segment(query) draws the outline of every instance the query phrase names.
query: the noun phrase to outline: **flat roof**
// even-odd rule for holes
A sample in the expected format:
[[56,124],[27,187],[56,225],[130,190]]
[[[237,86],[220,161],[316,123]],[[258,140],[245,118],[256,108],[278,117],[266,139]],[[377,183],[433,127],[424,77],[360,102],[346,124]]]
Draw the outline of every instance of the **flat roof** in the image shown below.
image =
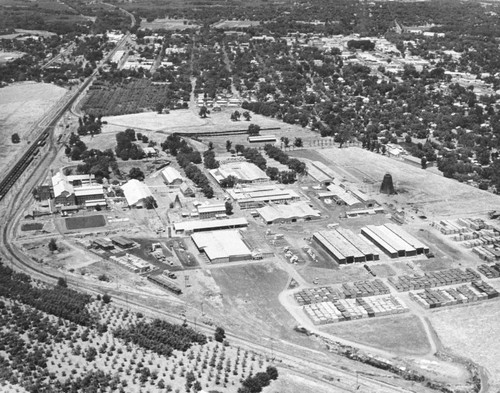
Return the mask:
[[197,208],[198,213],[205,213],[226,211],[225,204],[212,204],[210,205],[199,205]]
[[332,184],[327,187],[328,190],[344,201],[347,205],[351,206],[356,204],[361,203],[361,201],[353,195],[341,187],[335,184]]
[[416,249],[421,248],[425,249],[429,249],[429,247],[413,236],[394,223],[389,223],[384,225],[407,243],[416,248]]
[[270,222],[274,221],[278,219],[293,219],[313,217],[320,217],[320,213],[316,210],[310,207],[306,202],[302,201],[298,201],[287,205],[273,205],[265,206],[261,208],[257,209],[258,213],[263,217],[266,222]]
[[248,139],[249,142],[258,141],[269,141],[273,140],[276,141],[277,139],[275,135],[261,135],[257,136],[249,136]]
[[222,258],[228,258],[232,256],[250,256],[251,252],[242,239],[238,230],[221,230],[223,231],[209,232],[200,232],[192,234],[191,237],[198,249],[203,250],[209,258],[211,260]]
[[173,224],[175,231],[190,231],[216,229],[241,226],[248,226],[248,221],[243,217],[239,217],[237,218],[233,218],[217,220],[191,221],[178,222]]

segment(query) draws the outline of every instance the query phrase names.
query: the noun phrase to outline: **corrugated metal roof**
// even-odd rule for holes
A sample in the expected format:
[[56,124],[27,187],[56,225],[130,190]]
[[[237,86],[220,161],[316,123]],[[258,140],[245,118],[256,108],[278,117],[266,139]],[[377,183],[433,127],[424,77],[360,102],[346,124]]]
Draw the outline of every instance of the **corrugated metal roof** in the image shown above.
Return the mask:
[[228,162],[230,163],[223,164],[217,169],[210,170],[210,172],[218,182],[219,181],[231,175],[240,180],[251,182],[254,181],[264,180],[268,180],[270,178],[262,170],[255,165],[251,163],[245,162]]
[[379,255],[379,254],[376,248],[367,243],[357,235],[351,231],[347,229],[340,227],[336,227],[336,231],[364,254],[367,255],[371,254],[375,255]]
[[391,223],[387,223],[389,224],[385,224],[385,226],[406,242],[412,246],[416,248],[420,248],[427,249],[430,248],[427,246],[419,240],[405,231],[400,227],[395,224]]
[[374,226],[373,225],[369,225],[367,226],[362,228],[362,232],[364,232],[375,241],[383,248],[388,252],[391,254],[398,254],[397,250],[395,249],[387,242],[375,232],[373,230]]
[[273,205],[267,206],[257,209],[258,212],[261,216],[267,222],[272,222],[279,219],[303,219],[307,218],[320,217],[320,213],[316,210],[310,207],[307,203],[303,201],[299,201],[288,205]]
[[174,168],[170,166],[167,166],[161,173],[164,178],[167,182],[169,184],[173,183],[175,180],[179,180],[183,181],[183,178],[179,171],[178,171]]
[[388,228],[384,226],[374,226],[372,229],[373,231],[386,240],[386,242],[390,244],[393,248],[399,251],[410,252],[416,252],[415,248],[409,244],[400,237],[393,232]]
[[361,203],[361,201],[341,187],[335,184],[332,184],[327,187],[327,189],[334,194],[343,201],[349,206],[353,206],[353,205]]

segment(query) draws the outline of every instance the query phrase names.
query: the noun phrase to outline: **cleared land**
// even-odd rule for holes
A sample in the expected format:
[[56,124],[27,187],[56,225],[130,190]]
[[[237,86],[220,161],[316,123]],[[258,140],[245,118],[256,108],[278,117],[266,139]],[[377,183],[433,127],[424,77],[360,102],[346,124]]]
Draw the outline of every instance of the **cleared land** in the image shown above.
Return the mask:
[[430,320],[444,347],[457,355],[471,359],[487,369],[490,386],[490,391],[495,392],[500,389],[500,364],[499,360],[500,348],[500,323],[500,301],[488,301],[483,303],[464,307],[455,307],[441,310],[431,314]]
[[185,19],[175,19],[165,18],[163,19],[155,19],[154,21],[150,22],[145,21],[141,21],[141,29],[157,30],[161,29],[168,30],[175,30],[196,29],[200,29],[200,25],[194,24],[189,20]]
[[[16,159],[27,147],[28,141],[32,141],[40,130],[32,130],[33,126],[46,114],[55,103],[63,97],[66,92],[64,88],[49,84],[27,82],[13,84],[1,89],[0,98],[0,136],[3,142],[0,146],[0,173],[4,173]],[[22,140],[18,145],[11,142],[11,135],[17,132]]]
[[10,61],[21,57],[25,55],[25,53],[21,52],[0,52],[0,64],[9,62]]
[[72,217],[65,219],[67,230],[84,229],[91,228],[102,227],[106,225],[105,219],[103,215],[92,215],[94,216]]
[[321,329],[326,332],[343,338],[381,349],[404,355],[427,355],[431,348],[426,333],[419,318],[413,315],[397,315],[392,317],[382,318],[376,318],[365,320],[360,320],[352,322],[335,324]]
[[223,29],[227,30],[239,28],[246,28],[260,25],[260,21],[244,20],[226,20],[217,23],[213,25],[213,28],[219,29]]
[[[410,204],[423,210],[427,213],[427,217],[432,220],[440,216],[453,217],[471,216],[485,213],[490,210],[498,209],[498,196],[438,175],[409,164],[355,147],[339,149],[337,148],[321,150],[314,155],[322,157],[322,161],[333,166],[347,172],[361,184],[365,181],[373,181],[377,194],[377,199],[382,202],[392,203],[397,206]],[[377,192],[383,178],[386,173],[391,173],[398,195],[386,196]],[[310,152],[304,152],[306,155]]]

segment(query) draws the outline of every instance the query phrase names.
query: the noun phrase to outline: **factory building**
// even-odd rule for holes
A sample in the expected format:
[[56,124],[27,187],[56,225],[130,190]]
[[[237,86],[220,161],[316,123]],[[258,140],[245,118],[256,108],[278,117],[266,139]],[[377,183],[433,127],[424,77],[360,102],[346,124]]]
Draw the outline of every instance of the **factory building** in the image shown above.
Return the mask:
[[399,226],[393,223],[389,223],[384,225],[386,227],[398,236],[407,243],[416,249],[417,255],[424,254],[428,254],[430,251],[429,247],[416,238],[405,231]]
[[345,205],[351,208],[363,208],[364,206],[363,202],[361,201],[355,196],[339,185],[335,184],[330,184],[327,188],[330,193],[331,197],[337,204],[341,205]]
[[235,202],[236,201],[241,209],[253,209],[261,207],[269,203],[274,203],[279,204],[288,203],[300,200],[300,196],[294,191],[290,189],[281,189],[273,185],[262,185],[260,186],[239,186],[229,190],[227,192]]
[[224,203],[220,204],[201,205],[197,206],[197,211],[200,219],[207,219],[226,215],[226,208]]
[[173,224],[175,233],[178,234],[194,233],[197,232],[230,229],[243,228],[248,226],[248,221],[244,218],[228,218],[230,219],[217,220],[195,221],[190,221],[178,222]]
[[[381,249],[392,258],[400,257],[413,256],[417,255],[417,249],[406,241],[387,226],[378,226],[368,225],[361,229],[361,233],[367,238]],[[418,248],[422,248],[422,252],[424,252],[425,247],[420,247],[420,244]],[[413,241],[408,237],[408,241]]]
[[112,243],[113,244],[123,249],[126,249],[131,248],[134,246],[134,242],[130,240],[120,236],[118,236],[111,239]]
[[224,230],[222,231],[214,231],[195,233],[190,236],[199,251],[204,253],[212,263],[219,263],[243,260],[252,259],[252,253],[243,240],[238,230]]
[[238,180],[238,183],[256,183],[267,182],[270,178],[260,168],[253,164],[245,161],[238,161],[234,162],[230,162],[221,164],[219,168],[210,170],[210,173],[218,183],[232,175],[234,177]]
[[320,212],[312,208],[306,202],[301,201],[285,205],[277,205],[273,204],[257,209],[258,213],[267,224],[286,223],[291,223],[295,222],[308,221],[313,219],[320,218]]
[[350,231],[342,228],[337,228],[337,230],[325,231],[321,231],[313,234],[313,240],[327,252],[337,263],[341,264],[371,261],[379,259],[379,254],[373,247],[363,242],[363,240]]

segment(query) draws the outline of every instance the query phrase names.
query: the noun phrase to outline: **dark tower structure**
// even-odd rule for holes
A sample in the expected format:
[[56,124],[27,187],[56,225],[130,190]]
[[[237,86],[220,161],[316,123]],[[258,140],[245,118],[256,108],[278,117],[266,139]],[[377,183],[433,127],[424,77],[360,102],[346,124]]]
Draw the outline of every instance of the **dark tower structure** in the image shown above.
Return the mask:
[[396,194],[393,184],[393,182],[391,174],[387,173],[386,173],[383,180],[382,184],[380,188],[380,192],[389,195]]

